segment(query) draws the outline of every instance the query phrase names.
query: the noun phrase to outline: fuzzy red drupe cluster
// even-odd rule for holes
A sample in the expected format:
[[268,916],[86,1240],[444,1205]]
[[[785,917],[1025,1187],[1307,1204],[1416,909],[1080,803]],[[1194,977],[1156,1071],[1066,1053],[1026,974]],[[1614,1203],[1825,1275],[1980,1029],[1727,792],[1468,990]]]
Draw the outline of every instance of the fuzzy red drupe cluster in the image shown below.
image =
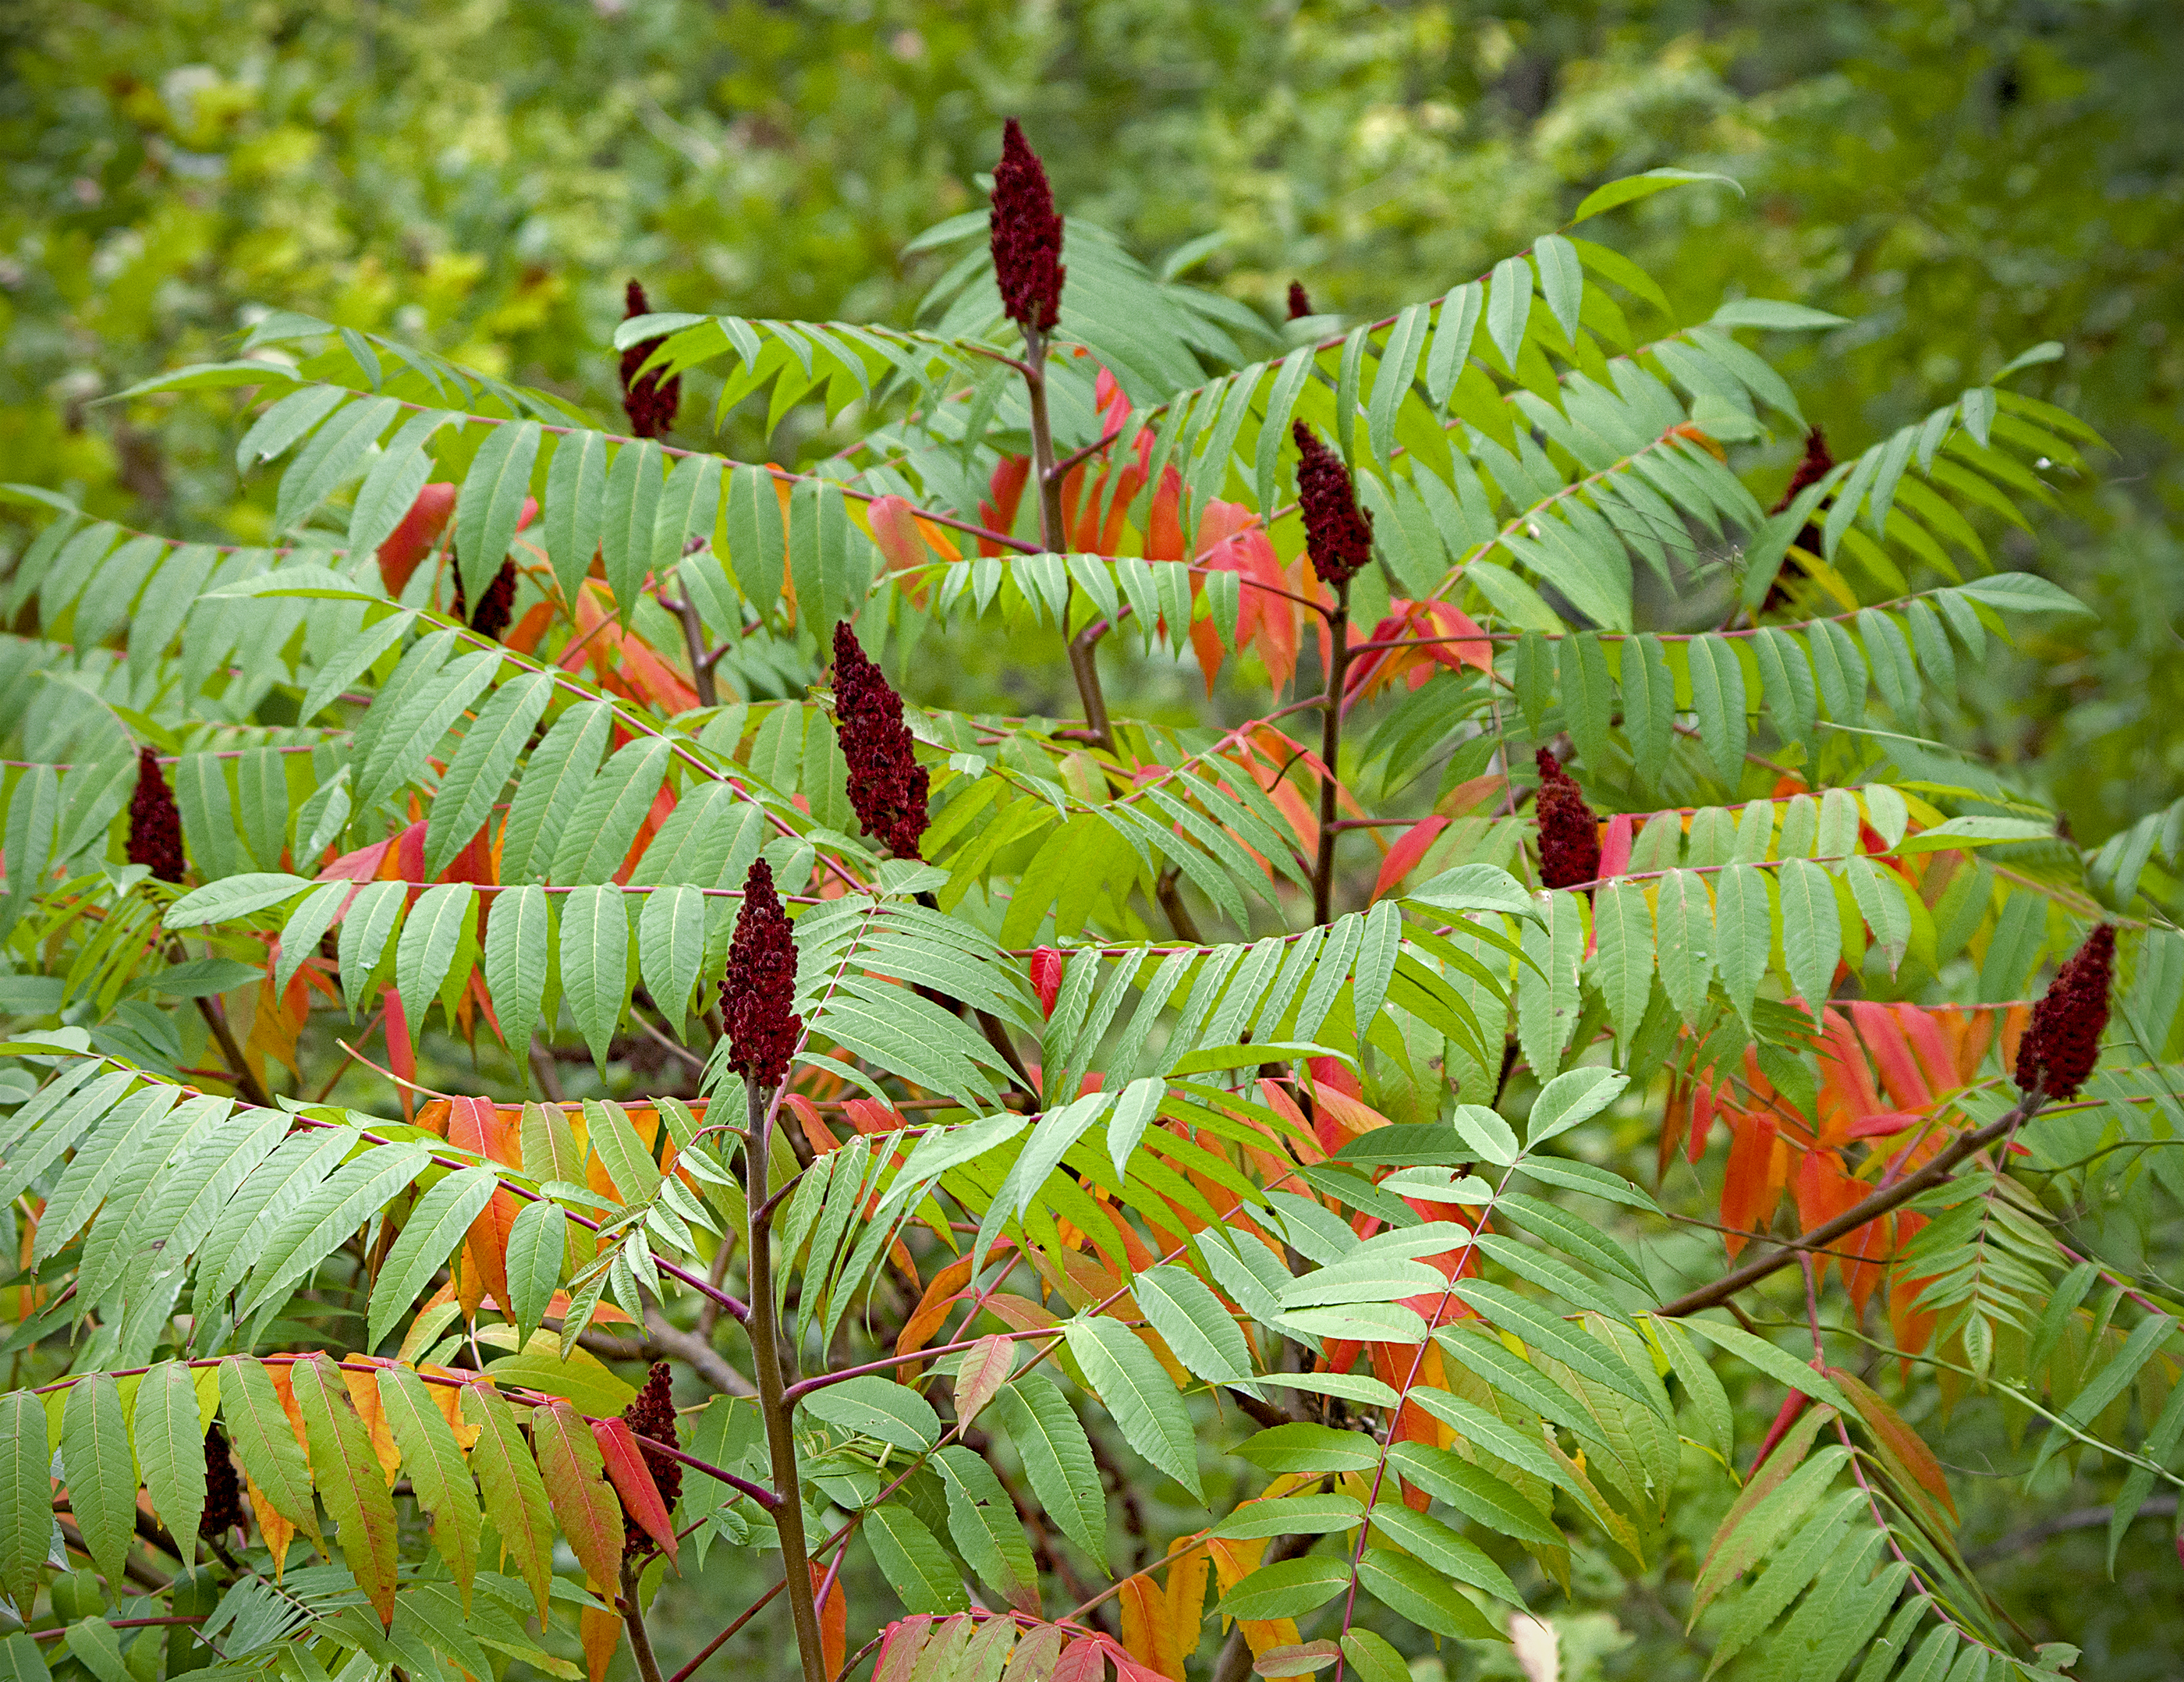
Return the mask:
[[1357,507],[1351,473],[1334,451],[1325,445],[1302,420],[1293,424],[1293,435],[1301,456],[1297,471],[1298,496],[1306,529],[1307,550],[1318,579],[1333,588],[1341,587],[1370,562],[1372,536],[1372,517]]
[[2114,966],[2115,944],[2114,926],[2103,924],[2097,927],[2059,972],[2034,1010],[2018,1050],[2014,1075],[2020,1089],[2029,1093],[2038,1084],[2049,1100],[2067,1100],[2075,1096],[2097,1061],[2099,1039],[2108,1019]]
[[[679,376],[662,380],[657,370],[639,375],[638,370],[664,341],[656,337],[639,342],[623,351],[620,361],[620,376],[624,392],[623,404],[634,436],[642,438],[657,437],[668,432],[673,426],[679,402]],[[653,313],[641,283],[631,278],[626,288],[626,320]]]
[[1565,888],[1594,882],[1598,879],[1602,855],[1596,814],[1585,800],[1578,783],[1568,775],[1550,749],[1541,747],[1535,755],[1540,778],[1535,810],[1540,835],[1540,879],[1548,888]]
[[[650,1368],[647,1380],[622,1413],[621,1419],[635,1436],[680,1448],[668,1364],[656,1362]],[[667,1509],[672,1512],[681,1491],[682,1464],[642,1442],[638,1450]],[[635,1558],[658,1551],[657,1541],[625,1507],[624,1556]]]
[[865,652],[847,621],[839,621],[833,629],[834,678],[838,727],[848,772],[848,792],[865,833],[884,843],[898,858],[919,858],[921,837],[928,826],[928,771],[914,760],[912,736],[904,722],[902,699]]
[[760,1089],[772,1089],[782,1083],[804,1024],[791,1007],[795,989],[797,956],[790,924],[779,899],[770,866],[762,857],[753,863],[745,883],[744,903],[737,919],[721,994],[722,1013],[730,1042],[729,1067]]
[[992,259],[1006,315],[1028,332],[1050,332],[1057,323],[1059,303],[1066,270],[1061,261],[1063,223],[1056,209],[1043,164],[1028,144],[1017,119],[1006,122],[1002,156],[994,170],[989,227]]
[[152,748],[140,748],[138,780],[131,802],[126,855],[130,863],[148,866],[154,878],[176,884],[183,880],[186,865],[178,808]]

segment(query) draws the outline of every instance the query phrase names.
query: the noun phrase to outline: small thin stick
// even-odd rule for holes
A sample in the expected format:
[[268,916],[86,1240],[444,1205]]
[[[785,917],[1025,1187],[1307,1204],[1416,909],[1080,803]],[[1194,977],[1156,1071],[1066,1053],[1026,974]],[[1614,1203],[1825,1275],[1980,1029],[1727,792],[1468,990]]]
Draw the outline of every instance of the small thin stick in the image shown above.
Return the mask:
[[634,1562],[625,1557],[621,1570],[621,1602],[631,1647],[641,1682],[662,1682],[661,1674],[644,1619],[638,1585],[638,1573]]
[[1314,922],[1323,924],[1331,921],[1333,881],[1339,788],[1336,778],[1341,724],[1341,702],[1350,652],[1346,641],[1349,588],[1346,580],[1336,589],[1337,604],[1329,621],[1332,647],[1323,697],[1322,760],[1318,849],[1312,878]]

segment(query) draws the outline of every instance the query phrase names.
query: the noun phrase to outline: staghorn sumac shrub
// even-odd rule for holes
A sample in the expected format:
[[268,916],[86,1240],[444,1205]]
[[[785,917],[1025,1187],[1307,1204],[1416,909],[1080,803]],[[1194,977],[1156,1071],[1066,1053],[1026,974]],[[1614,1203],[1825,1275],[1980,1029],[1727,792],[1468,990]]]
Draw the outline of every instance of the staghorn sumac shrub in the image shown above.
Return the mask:
[[[1982,535],[2098,441],[2075,418],[1995,382],[1835,464],[1764,353],[1832,317],[1755,299],[1682,322],[1628,259],[1558,231],[1437,298],[1326,339],[1186,287],[1060,214],[1026,136],[1011,124],[992,211],[934,231],[953,261],[913,327],[653,314],[635,281],[615,348],[630,432],[418,349],[289,314],[267,315],[224,361],[141,388],[236,387],[242,460],[280,472],[275,545],[176,543],[62,508],[14,559],[8,605],[47,687],[20,709],[5,788],[11,1388],[0,1394],[0,1572],[19,1672],[417,1676],[736,1673],[791,1650],[805,1678],[1351,1676],[1393,1682],[1436,1645],[1498,1644],[1563,1594],[1644,1581],[1741,1674],[1947,1678],[2051,1672],[1956,1544],[1946,1411],[1974,1390],[2033,1430],[2019,1473],[2073,1462],[2126,1525],[2172,1469],[2184,1404],[2157,1257],[2100,1254],[2071,1211],[2168,1175],[2184,945],[2165,921],[2174,852],[2089,861],[1991,772],[1942,769],[1922,721],[1968,663],[2076,602],[2031,572],[1994,571]],[[862,441],[816,464],[733,461],[701,447],[708,413],[855,404]],[[749,1552],[772,1585],[689,1651],[661,1651],[656,1602],[722,1547]],[[1082,717],[943,707],[980,640]],[[1182,662],[1223,701],[1219,727],[1134,705]],[[1571,225],[1674,182],[1660,174],[1601,188]]]

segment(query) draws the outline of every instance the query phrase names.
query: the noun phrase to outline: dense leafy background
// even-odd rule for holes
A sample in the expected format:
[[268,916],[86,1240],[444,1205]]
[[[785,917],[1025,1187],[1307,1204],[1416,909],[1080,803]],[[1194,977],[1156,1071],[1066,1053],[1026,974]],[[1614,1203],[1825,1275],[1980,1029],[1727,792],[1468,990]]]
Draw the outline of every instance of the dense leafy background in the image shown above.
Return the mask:
[[[238,482],[225,393],[94,408],[93,400],[166,367],[219,355],[258,309],[276,304],[394,335],[613,412],[612,331],[626,276],[642,276],[659,307],[904,322],[946,257],[903,253],[918,230],[975,203],[1000,113],[1025,115],[1067,206],[1156,260],[1211,228],[1228,237],[1195,273],[1264,309],[1296,276],[1323,310],[1362,321],[1483,270],[1605,178],[1666,163],[1723,171],[1747,189],[1672,193],[1602,226],[1664,281],[1688,317],[1741,290],[1797,299],[1852,319],[1791,355],[1798,388],[1844,458],[2048,338],[2066,354],[2017,382],[2084,415],[2117,447],[2004,564],[2036,564],[2103,610],[1965,676],[1954,729],[2094,842],[2184,794],[2184,685],[2175,655],[2184,280],[2174,259],[2184,137],[2172,109],[2184,48],[2159,3],[1506,8],[1094,3],[1067,8],[531,3],[48,6],[14,13],[0,114],[7,191],[0,198],[0,443],[10,478],[53,486],[97,512],[178,535],[245,540],[270,524],[273,479]],[[1997,1561],[1997,1586],[2087,1651],[2085,1675],[2164,1675],[2183,1641],[2166,1534],[2143,1524],[2101,1591],[2103,1531],[2073,1532]],[[1650,1674],[1690,1653],[1651,1589],[1582,1559],[1565,1674]],[[2028,1520],[2013,1483],[1986,1487],[1979,1403],[1950,1438],[1972,1539],[2014,1536]],[[744,418],[725,447],[788,461],[845,442],[801,412],[767,440]],[[722,1550],[708,1580],[669,1597],[695,1635],[743,1582],[744,1562]],[[1197,680],[1147,676],[1147,701],[1180,712]],[[1718,1515],[1695,1502],[1672,1522],[1702,1540]],[[2059,1464],[2041,1513],[2069,1511],[2073,1490]],[[999,681],[998,655],[969,644],[968,671]]]

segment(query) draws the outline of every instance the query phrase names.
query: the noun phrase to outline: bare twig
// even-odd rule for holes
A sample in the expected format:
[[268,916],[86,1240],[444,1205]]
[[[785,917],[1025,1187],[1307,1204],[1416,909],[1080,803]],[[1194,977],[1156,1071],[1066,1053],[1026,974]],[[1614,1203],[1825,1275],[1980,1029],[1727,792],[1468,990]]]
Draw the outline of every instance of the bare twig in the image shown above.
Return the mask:
[[1326,923],[1331,920],[1332,894],[1339,785],[1336,779],[1340,736],[1342,697],[1350,653],[1347,644],[1348,584],[1346,581],[1336,588],[1336,606],[1328,621],[1332,643],[1323,698],[1322,759],[1318,848],[1312,878],[1315,923]]
[[1958,1165],[1980,1150],[2004,1139],[2039,1110],[2045,1094],[2036,1089],[2005,1115],[1986,1126],[1960,1137],[1919,1170],[1778,1249],[1743,1264],[1722,1278],[1657,1308],[1653,1312],[1665,1317],[1680,1317],[1724,1303],[1752,1284],[1876,1218],[1888,1213],[1946,1179]]

